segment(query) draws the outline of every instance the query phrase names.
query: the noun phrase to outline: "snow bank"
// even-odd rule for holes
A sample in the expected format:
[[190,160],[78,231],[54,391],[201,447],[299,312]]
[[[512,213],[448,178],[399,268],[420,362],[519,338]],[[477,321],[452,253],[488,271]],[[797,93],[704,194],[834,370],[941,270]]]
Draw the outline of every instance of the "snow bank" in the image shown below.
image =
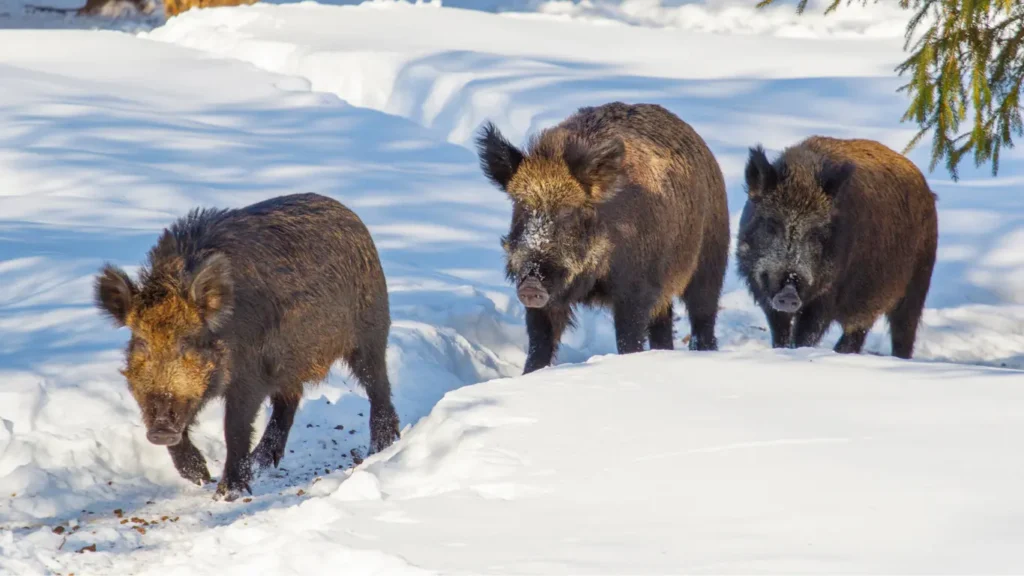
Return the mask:
[[[1024,474],[1014,440],[1024,434],[1018,408],[1024,400],[1020,372],[903,362],[887,358],[843,358],[823,351],[694,353],[679,351],[596,357],[583,364],[548,369],[520,378],[497,380],[451,392],[399,443],[350,472],[333,471],[299,494],[293,488],[234,505],[216,505],[202,498],[168,500],[125,512],[148,520],[161,515],[181,516],[177,523],[158,522],[142,537],[107,512],[67,539],[70,550],[101,539],[97,554],[59,553],[55,562],[60,571],[82,573],[200,574],[270,572],[290,575],[335,568],[358,574],[404,574],[412,566],[444,574],[691,573],[966,573],[1014,572],[1024,568],[1019,552],[1024,498],[1019,490]],[[49,533],[33,535],[54,545],[61,539]]]

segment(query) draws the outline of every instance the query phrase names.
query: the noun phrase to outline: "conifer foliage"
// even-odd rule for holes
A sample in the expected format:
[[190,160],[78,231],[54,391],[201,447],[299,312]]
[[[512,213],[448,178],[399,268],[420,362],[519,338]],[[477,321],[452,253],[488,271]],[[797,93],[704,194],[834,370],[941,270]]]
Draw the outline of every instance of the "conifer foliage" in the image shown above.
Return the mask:
[[[1000,150],[1013,147],[1013,138],[1023,135],[1021,90],[1024,79],[1024,3],[1020,0],[898,0],[901,8],[914,11],[906,30],[904,47],[908,57],[895,69],[909,81],[899,89],[909,95],[910,103],[902,121],[914,120],[920,129],[904,150],[904,154],[928,134],[933,133],[930,171],[942,160],[954,181],[958,179],[958,168],[964,156],[973,155],[976,167],[989,162],[994,176],[998,173]],[[824,13],[828,14],[839,8],[843,0],[831,0]],[[803,13],[809,0],[798,0],[797,13]],[[759,0],[757,7],[773,4],[776,0]],[[869,0],[847,0],[847,6],[854,1],[867,5]]]

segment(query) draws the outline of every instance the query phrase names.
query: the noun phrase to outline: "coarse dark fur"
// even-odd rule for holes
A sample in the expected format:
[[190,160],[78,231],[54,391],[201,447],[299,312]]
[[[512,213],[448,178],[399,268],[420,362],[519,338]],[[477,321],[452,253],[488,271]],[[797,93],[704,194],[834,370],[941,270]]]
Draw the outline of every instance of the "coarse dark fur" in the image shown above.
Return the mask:
[[846,140],[815,136],[785,150],[772,165],[760,146],[751,149],[746,171],[748,199],[741,218],[737,250],[738,270],[767,317],[774,347],[815,346],[834,320],[843,325],[843,335],[835,347],[836,352],[860,353],[869,329],[882,313],[888,316],[894,357],[911,358],[916,334],[929,287],[936,254],[938,232],[936,200],[920,170],[902,155],[873,140]]
[[[236,210],[196,209],[165,230],[152,250],[136,284],[120,269],[107,264],[96,280],[96,304],[120,326],[128,326],[132,333],[126,352],[125,377],[140,406],[151,442],[167,446],[180,475],[200,484],[211,479],[204,458],[189,438],[189,429],[198,411],[212,398],[224,396],[227,457],[217,495],[233,499],[250,485],[252,461],[262,469],[280,462],[304,385],[325,379],[333,362],[342,358],[367,391],[371,405],[370,422],[372,451],[382,450],[398,437],[398,418],[392,404],[385,357],[390,321],[386,282],[371,235],[358,217],[339,202],[313,193],[278,197]],[[250,453],[254,419],[262,402],[270,396],[274,410],[256,450]]]
[[573,324],[573,307],[578,304],[610,307],[613,313],[618,353],[640,352],[648,338],[652,349],[673,349],[673,299],[680,296],[687,308],[691,325],[691,350],[716,350],[715,324],[728,256],[729,227],[724,180],[718,164],[703,140],[690,126],[660,105],[615,103],[585,108],[531,139],[525,151],[513,147],[490,122],[483,127],[477,142],[483,172],[514,202],[510,233],[501,240],[506,253],[506,272],[525,306],[529,348],[524,374],[551,364],[564,330]]

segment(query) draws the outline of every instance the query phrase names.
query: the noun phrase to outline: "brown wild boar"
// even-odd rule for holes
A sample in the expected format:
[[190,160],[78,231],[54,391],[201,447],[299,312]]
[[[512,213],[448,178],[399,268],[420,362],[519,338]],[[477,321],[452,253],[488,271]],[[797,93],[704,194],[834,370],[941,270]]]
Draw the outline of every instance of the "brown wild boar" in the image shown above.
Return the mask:
[[[381,451],[398,437],[398,417],[392,405],[385,356],[390,323],[387,288],[376,248],[366,227],[354,213],[335,200],[313,193],[273,198],[238,210],[195,209],[162,233],[135,283],[120,269],[107,264],[96,279],[96,302],[100,309],[131,331],[123,373],[140,408],[150,442],[167,446],[175,467],[184,478],[200,484],[211,479],[204,458],[189,438],[189,429],[198,411],[213,397],[225,398],[225,437],[227,457],[216,496],[232,500],[249,487],[254,462],[260,469],[279,464],[305,383],[322,381],[335,361],[342,358],[370,396],[371,450]],[[272,415],[260,443],[250,455],[254,418],[266,397],[272,398]]]
[[208,8],[229,6],[252,5],[258,0],[164,0],[164,12],[167,19],[194,8]]
[[902,155],[875,141],[859,139],[847,140],[815,136],[785,150],[772,165],[759,145],[751,150],[746,172],[748,199],[741,218],[737,249],[738,270],[767,317],[774,347],[815,346],[833,321],[840,322],[844,332],[834,350],[843,353],[860,353],[869,329],[882,313],[888,316],[894,357],[911,358],[916,332],[929,288],[936,253],[938,234],[936,199],[919,169]]
[[692,333],[690,349],[716,350],[715,324],[730,242],[725,183],[718,164],[704,141],[689,125],[660,105],[614,103],[581,109],[562,122],[532,138],[523,152],[508,142],[491,122],[482,127],[477,143],[483,173],[512,199],[511,231],[501,240],[506,254],[506,273],[525,307],[529,349],[524,374],[551,364],[564,330],[573,324],[573,307],[578,304],[609,307],[613,313],[618,353],[640,352],[648,338],[652,349],[673,349],[673,298],[680,297],[687,307]]

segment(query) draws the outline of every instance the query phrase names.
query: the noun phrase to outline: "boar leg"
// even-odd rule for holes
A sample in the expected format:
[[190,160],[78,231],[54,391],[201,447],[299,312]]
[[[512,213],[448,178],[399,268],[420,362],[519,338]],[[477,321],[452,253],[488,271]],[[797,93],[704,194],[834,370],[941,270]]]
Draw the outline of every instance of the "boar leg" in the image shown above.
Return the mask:
[[794,343],[795,347],[813,347],[818,344],[831,323],[832,317],[821,302],[817,301],[810,304],[796,316],[795,325]]
[[201,486],[211,480],[205,459],[199,450],[190,440],[187,428],[182,434],[180,442],[172,446],[168,446],[168,451],[177,470],[183,478]]
[[529,343],[528,353],[523,374],[527,374],[550,365],[556,352],[562,334],[571,320],[570,309],[558,307],[554,308],[548,307],[543,309],[531,308],[526,309],[526,324]]
[[231,501],[240,496],[243,490],[251,494],[250,483],[252,476],[250,449],[252,440],[254,419],[265,396],[258,395],[253,389],[248,389],[236,380],[229,385],[225,406],[225,422],[226,460],[223,474],[217,489],[216,497]]
[[391,399],[391,388],[386,367],[386,333],[384,338],[379,341],[369,342],[352,354],[348,361],[353,373],[367,392],[370,404],[370,414],[369,423],[371,436],[370,453],[376,453],[385,449],[399,438],[399,420]]
[[713,351],[718,349],[715,328],[727,258],[710,258],[706,260],[702,260],[681,297],[686,306],[691,326],[691,338],[688,349],[699,351]]
[[844,327],[844,333],[833,350],[838,353],[848,354],[849,353],[856,354],[860,353],[865,342],[868,329],[853,329]]
[[775,311],[769,303],[763,307],[771,334],[773,348],[789,348],[792,344],[793,322],[793,315]]
[[287,393],[282,391],[272,397],[272,412],[270,420],[252,456],[259,469],[266,469],[272,465],[276,468],[283,457],[287,441],[299,403],[301,396],[293,393]]
[[929,289],[935,258],[934,254],[930,254],[918,265],[910,282],[903,298],[888,315],[892,345],[892,356],[907,359],[911,358],[916,338],[916,333]]
[[648,326],[649,340],[651,349],[673,350],[673,305],[670,303],[667,309],[653,318]]
[[647,335],[648,322],[652,306],[640,304],[636,299],[615,302],[613,316],[618,354],[629,354],[643,351],[643,345]]

